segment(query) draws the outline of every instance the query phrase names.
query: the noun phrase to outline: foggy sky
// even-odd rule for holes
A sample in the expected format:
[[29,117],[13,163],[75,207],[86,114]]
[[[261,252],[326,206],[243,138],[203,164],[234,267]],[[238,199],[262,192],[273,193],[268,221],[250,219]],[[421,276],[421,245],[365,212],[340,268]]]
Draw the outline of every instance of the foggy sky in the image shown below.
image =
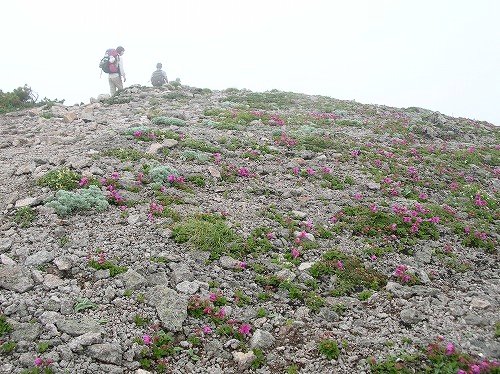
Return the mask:
[[0,62],[0,89],[6,92],[27,84],[42,97],[65,99],[65,104],[88,103],[90,98],[108,92],[107,76],[99,72],[98,63],[106,49],[121,45],[125,48],[124,63],[127,76],[126,86],[134,84],[147,85],[157,62],[162,62],[170,81],[178,77],[183,84],[209,89],[246,88],[256,92],[272,89],[322,95],[364,103],[403,107],[417,106],[454,116],[488,121],[500,126],[500,28],[499,24],[500,2],[487,0],[399,1],[395,0],[321,1],[254,0],[250,2],[217,0],[147,1],[136,2],[87,0],[66,2],[58,0],[16,0],[3,3],[0,24],[2,47]]

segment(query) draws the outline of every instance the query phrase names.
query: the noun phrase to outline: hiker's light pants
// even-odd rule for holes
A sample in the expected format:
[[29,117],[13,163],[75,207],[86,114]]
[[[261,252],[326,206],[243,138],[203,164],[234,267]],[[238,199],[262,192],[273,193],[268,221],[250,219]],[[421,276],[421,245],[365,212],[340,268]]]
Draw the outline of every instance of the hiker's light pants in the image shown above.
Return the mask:
[[109,83],[111,96],[113,96],[117,91],[118,90],[123,90],[123,83],[120,75],[118,74],[109,74]]

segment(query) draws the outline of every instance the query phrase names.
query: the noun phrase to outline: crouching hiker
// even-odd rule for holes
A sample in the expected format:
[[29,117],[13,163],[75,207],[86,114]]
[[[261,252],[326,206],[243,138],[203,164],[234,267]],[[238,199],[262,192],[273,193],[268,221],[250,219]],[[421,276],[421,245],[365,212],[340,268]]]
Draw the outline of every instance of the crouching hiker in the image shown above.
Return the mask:
[[153,72],[151,78],[151,82],[154,87],[159,87],[163,85],[164,84],[168,83],[166,72],[162,70],[162,64],[158,63],[156,66],[157,69]]

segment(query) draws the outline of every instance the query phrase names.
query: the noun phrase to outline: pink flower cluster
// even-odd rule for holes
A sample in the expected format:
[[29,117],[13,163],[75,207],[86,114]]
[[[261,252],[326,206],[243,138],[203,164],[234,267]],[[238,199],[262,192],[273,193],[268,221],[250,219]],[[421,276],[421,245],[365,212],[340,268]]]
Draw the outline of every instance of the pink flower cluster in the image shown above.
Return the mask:
[[319,112],[314,112],[310,113],[310,116],[317,119],[332,119],[334,120],[338,118],[338,116],[333,113]]
[[[52,364],[54,362],[50,359],[47,359],[45,360],[40,357],[36,357],[34,361],[34,365],[38,368],[46,368]],[[50,370],[49,368],[48,370]]]
[[393,275],[400,279],[403,283],[407,283],[411,280],[411,276],[410,275],[406,273],[408,269],[409,268],[405,265],[401,264],[396,267],[396,269]]
[[185,182],[185,178],[182,176],[169,175],[167,178],[167,181],[172,184],[177,183],[179,183],[180,184]]
[[240,167],[237,171],[238,176],[243,177],[250,177],[251,175],[250,171],[245,167]]
[[79,184],[78,182],[79,187],[84,187],[88,185],[89,183],[89,179],[86,177],[82,177],[79,182]]
[[475,196],[474,201],[475,205],[479,207],[485,207],[487,205],[487,201],[483,199],[479,193],[478,192]]
[[215,163],[218,164],[221,162],[222,158],[221,154],[218,152],[213,154],[214,160]]
[[285,121],[283,119],[276,115],[271,115],[269,120],[268,123],[270,125],[279,126],[283,126],[285,125]]
[[122,204],[125,200],[124,199],[116,188],[112,185],[108,185],[106,188],[108,192],[108,199],[110,199],[110,200],[118,205]]
[[410,231],[412,233],[418,232],[421,223],[425,221],[430,222],[436,224],[440,222],[440,216],[434,216],[426,219],[421,216],[428,214],[430,211],[419,203],[415,203],[414,208],[410,209],[402,205],[394,205],[391,210],[396,214],[402,217],[403,222],[408,224],[412,224]]
[[285,132],[282,132],[280,138],[278,138],[275,142],[275,144],[282,145],[289,147],[292,147],[296,145],[298,141],[288,136],[287,135]]

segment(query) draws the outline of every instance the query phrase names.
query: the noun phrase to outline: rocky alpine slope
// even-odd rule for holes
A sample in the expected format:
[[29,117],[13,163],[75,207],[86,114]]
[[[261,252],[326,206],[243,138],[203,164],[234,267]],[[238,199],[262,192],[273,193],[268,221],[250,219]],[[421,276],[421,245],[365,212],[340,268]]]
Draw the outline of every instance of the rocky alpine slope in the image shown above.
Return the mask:
[[[178,86],[161,89],[131,86],[116,97],[85,105],[45,107],[0,115],[0,192],[1,196],[0,253],[0,372],[123,373],[167,372],[172,373],[350,373],[389,372],[391,356],[396,370],[413,369],[431,357],[426,349],[430,343],[443,358],[457,360],[459,353],[472,355],[462,370],[492,372],[500,354],[500,287],[498,262],[499,222],[500,130],[489,123],[447,116],[419,108],[402,109],[278,91],[261,93],[232,89],[217,91]],[[404,361],[405,354],[421,355],[418,363]]]

